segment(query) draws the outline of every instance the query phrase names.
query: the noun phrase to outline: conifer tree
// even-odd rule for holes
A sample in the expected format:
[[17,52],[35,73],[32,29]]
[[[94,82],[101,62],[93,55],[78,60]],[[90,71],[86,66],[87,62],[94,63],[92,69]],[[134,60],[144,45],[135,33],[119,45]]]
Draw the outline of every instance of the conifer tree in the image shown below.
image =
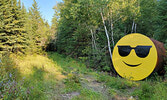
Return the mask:
[[15,45],[14,43],[14,48],[13,48],[16,53],[18,50],[21,51],[26,48],[26,37],[25,26],[24,28],[25,24],[25,14],[22,9],[21,7],[21,3],[20,0],[19,1],[18,3],[17,0],[14,0],[13,3],[13,14],[14,14],[13,18],[14,18],[13,22],[14,24],[13,29],[13,33],[16,34],[17,38],[16,39]]
[[1,7],[0,11],[1,10],[0,12],[2,12],[0,18],[1,16],[1,24],[2,22],[1,26],[2,24],[0,31],[0,41],[1,39],[0,43],[1,41],[0,47],[3,52],[5,50],[12,51],[13,45],[14,45],[16,36],[14,34],[12,30],[12,29],[14,25],[13,21],[13,17],[12,8],[13,10],[12,0],[2,0],[0,1],[1,3]]
[[1,51],[19,52],[23,52],[23,48],[24,50],[26,45],[25,31],[24,27],[25,23],[25,15],[22,10],[20,0],[18,3],[17,0],[2,0],[1,3],[1,14],[0,19],[1,17],[1,23],[0,32],[1,40],[0,38],[1,43],[0,45]]
[[32,6],[29,10],[29,19],[30,19],[28,27],[29,29],[29,33],[31,37],[34,42],[33,42],[34,44],[32,45],[35,51],[39,51],[45,48],[46,48],[47,41],[48,39],[50,26],[47,24],[41,16],[40,11],[39,13],[39,8],[37,2],[34,0],[34,2]]
[[29,25],[30,23],[29,28],[31,28],[29,32],[31,32],[28,34],[31,34],[31,37],[35,44],[33,45],[34,49],[36,48],[40,49],[39,43],[40,41],[39,40],[40,36],[38,32],[37,34],[37,32],[39,25],[38,24],[41,17],[37,3],[35,0],[33,0],[34,2],[32,6],[29,10],[29,20],[30,18]]

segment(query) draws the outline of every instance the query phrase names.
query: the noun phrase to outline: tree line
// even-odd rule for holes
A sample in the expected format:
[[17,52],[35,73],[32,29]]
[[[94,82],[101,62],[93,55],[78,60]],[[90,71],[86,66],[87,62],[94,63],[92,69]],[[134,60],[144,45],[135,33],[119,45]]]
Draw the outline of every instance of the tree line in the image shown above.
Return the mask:
[[114,46],[119,39],[125,35],[133,33],[140,33],[160,41],[167,45],[167,0],[64,0],[56,5],[53,9],[56,11],[53,17],[51,26],[43,19],[41,14],[40,14],[38,5],[35,0],[31,7],[27,10],[20,0],[1,0],[0,3],[0,54],[7,52],[24,54],[29,53],[38,53],[46,50],[51,51],[56,51],[59,53],[63,54],[79,59],[83,61],[90,67],[97,69],[108,71],[112,71],[112,63],[111,59]]
[[41,52],[41,51],[46,49],[47,44],[49,43],[48,41],[51,35],[50,32],[50,27],[47,21],[44,20],[41,15],[39,11],[39,8],[37,2],[34,0],[34,2],[31,7],[27,11],[24,5],[25,4],[22,4],[20,0],[0,0],[0,53],[2,54],[6,52],[16,53],[20,53],[24,54],[34,52]]
[[54,25],[51,26],[55,31],[56,38],[51,42],[50,47],[54,47],[57,52],[74,57],[74,58],[78,58],[86,62],[87,66],[107,71],[111,71],[112,69],[110,66],[112,65],[111,58],[112,54],[111,53],[115,44],[119,39],[125,35],[133,33],[140,33],[152,38],[156,39],[162,42],[167,44],[167,0],[63,0],[63,2],[59,3],[54,7],[55,11],[55,14],[52,21]]

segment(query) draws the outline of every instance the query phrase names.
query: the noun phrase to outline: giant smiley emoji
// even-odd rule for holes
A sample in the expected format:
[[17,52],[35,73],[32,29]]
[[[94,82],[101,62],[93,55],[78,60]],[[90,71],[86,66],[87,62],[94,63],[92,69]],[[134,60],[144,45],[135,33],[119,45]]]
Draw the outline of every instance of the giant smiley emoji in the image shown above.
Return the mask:
[[122,77],[132,80],[141,80],[149,76],[154,70],[156,66],[158,57],[156,48],[154,44],[151,40],[151,39],[141,34],[137,33],[133,33],[125,36],[118,41],[114,48],[113,53],[112,61],[113,61],[114,68],[118,74]]

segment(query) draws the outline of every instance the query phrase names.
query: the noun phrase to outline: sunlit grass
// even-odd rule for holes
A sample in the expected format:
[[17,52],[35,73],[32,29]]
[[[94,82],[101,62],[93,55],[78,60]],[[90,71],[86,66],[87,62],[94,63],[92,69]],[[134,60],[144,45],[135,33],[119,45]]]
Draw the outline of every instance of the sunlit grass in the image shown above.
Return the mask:
[[71,58],[72,57],[68,57],[58,54],[59,53],[49,52],[48,55],[48,57],[54,61],[58,66],[62,66],[61,67],[64,71],[64,72],[68,73],[72,73],[73,71],[73,73],[78,72],[83,74],[84,73],[88,73],[88,72],[92,70],[88,68],[87,68],[85,64],[81,62]]
[[48,79],[49,77],[58,79],[59,80],[65,78],[64,74],[63,76],[61,72],[62,70],[62,68],[56,64],[56,63],[49,59],[45,56],[37,55],[28,55],[24,57],[18,57],[15,59],[16,65],[20,72],[22,76],[27,76],[33,74],[33,72],[34,68],[38,69],[42,69],[43,73],[44,71],[45,73],[44,79]]

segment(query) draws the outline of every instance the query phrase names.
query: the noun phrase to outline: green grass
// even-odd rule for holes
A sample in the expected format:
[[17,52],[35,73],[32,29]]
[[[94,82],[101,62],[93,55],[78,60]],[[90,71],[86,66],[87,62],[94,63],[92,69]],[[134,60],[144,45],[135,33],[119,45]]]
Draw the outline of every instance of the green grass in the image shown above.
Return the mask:
[[[113,77],[104,72],[95,71],[86,67],[86,65],[80,61],[52,52],[48,52],[47,56],[37,55],[28,55],[24,57],[19,57],[15,55],[12,55],[11,58],[15,58],[14,60],[15,64],[2,64],[5,66],[11,67],[18,71],[18,75],[15,76],[19,77],[14,84],[14,89],[13,87],[13,83],[9,84],[11,85],[4,86],[8,88],[1,96],[0,94],[0,100],[3,96],[3,99],[10,99],[14,97],[16,99],[45,100],[54,100],[56,99],[61,100],[65,99],[66,100],[70,99],[75,100],[105,100],[114,99],[118,100],[122,99],[145,100],[165,100],[167,97],[167,80],[155,75],[152,77],[142,81],[131,81],[118,77]],[[11,91],[15,91],[14,94],[10,94],[7,92]],[[9,59],[5,62],[10,61]],[[5,67],[0,67],[3,68]]]
[[[38,69],[42,70],[41,72],[45,73],[45,75],[43,77],[48,80],[52,76],[57,76],[53,78],[55,78],[56,79],[60,79],[60,80],[64,78],[64,77],[61,72],[62,70],[62,68],[55,63],[50,59],[46,57],[48,56],[34,55],[28,55],[24,57],[17,57],[16,55],[12,55],[12,57],[16,58],[14,59],[16,63],[16,65],[20,72],[22,76],[26,76],[25,77],[30,75],[34,73],[34,71],[36,71]],[[51,78],[52,79],[53,77]]]
[[88,89],[82,89],[80,92],[82,93],[80,95],[73,98],[72,100],[105,100],[104,96],[101,94],[95,91]]
[[61,67],[64,71],[66,73],[71,73],[69,72],[73,73],[71,72],[75,73],[73,72],[83,73],[81,74],[86,73],[90,71],[91,71],[91,69],[87,69],[85,64],[79,61],[73,59],[69,57],[64,56],[57,53],[51,52],[49,52],[48,55],[48,57],[54,61],[54,63],[58,65],[58,66],[62,66]]
[[134,92],[130,93],[134,96],[136,96],[141,100],[151,100],[149,99],[154,100],[166,100],[167,96],[166,93],[167,95],[167,82],[161,81],[162,82],[156,81],[153,82],[149,81],[142,81],[140,86],[135,89]]

